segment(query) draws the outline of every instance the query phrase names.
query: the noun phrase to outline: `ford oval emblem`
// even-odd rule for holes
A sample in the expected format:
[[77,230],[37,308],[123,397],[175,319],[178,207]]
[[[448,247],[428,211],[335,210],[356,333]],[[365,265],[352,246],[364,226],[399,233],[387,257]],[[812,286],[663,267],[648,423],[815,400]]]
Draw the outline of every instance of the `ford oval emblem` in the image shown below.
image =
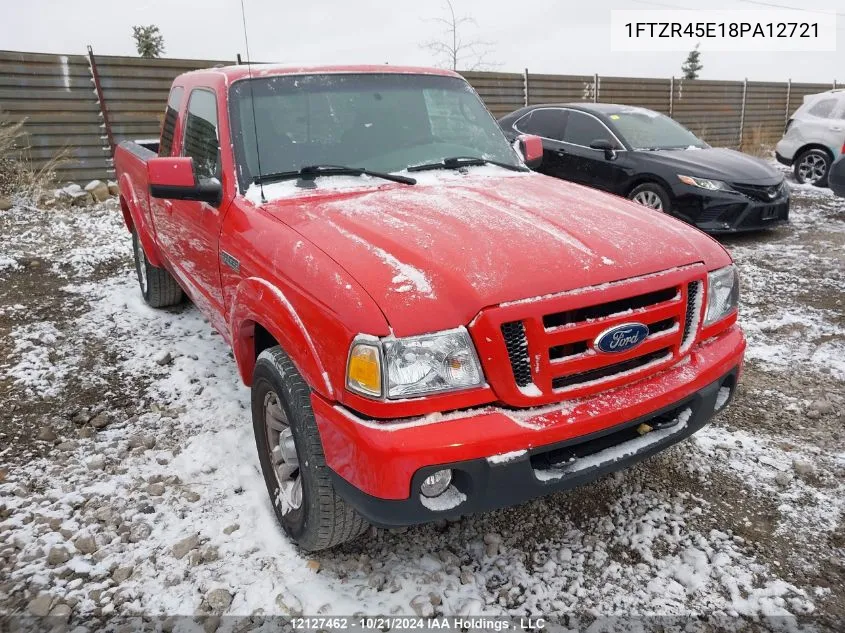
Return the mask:
[[615,326],[604,331],[595,338],[594,345],[595,349],[604,353],[619,353],[629,351],[642,343],[647,337],[649,333],[649,329],[646,325],[639,323],[626,323],[621,325]]

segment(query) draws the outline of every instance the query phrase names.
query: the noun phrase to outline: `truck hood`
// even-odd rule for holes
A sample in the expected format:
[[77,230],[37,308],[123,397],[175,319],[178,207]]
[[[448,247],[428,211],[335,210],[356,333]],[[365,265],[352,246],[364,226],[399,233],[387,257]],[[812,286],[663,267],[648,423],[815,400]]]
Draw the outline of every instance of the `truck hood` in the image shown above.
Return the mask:
[[534,173],[516,173],[496,168],[481,167],[459,172],[424,173],[416,186],[390,185],[364,189],[315,191],[265,203],[264,208],[315,244],[349,272],[378,304],[397,336],[428,332],[467,324],[482,308],[506,302],[630,278],[700,261],[714,268],[729,264],[730,258],[718,243],[691,226],[618,197]]

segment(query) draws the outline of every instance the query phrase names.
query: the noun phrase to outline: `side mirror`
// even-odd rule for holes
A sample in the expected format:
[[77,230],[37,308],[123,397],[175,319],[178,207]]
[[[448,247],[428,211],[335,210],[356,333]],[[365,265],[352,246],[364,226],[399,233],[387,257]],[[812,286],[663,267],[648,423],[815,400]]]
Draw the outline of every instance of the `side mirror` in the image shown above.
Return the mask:
[[150,195],[155,198],[195,201],[205,202],[215,206],[220,204],[222,197],[222,185],[216,178],[204,179],[198,182],[193,167],[193,159],[189,157],[155,157],[148,160],[147,165],[147,171]]
[[617,147],[610,141],[606,139],[597,139],[590,143],[590,148],[593,149],[603,151],[606,160],[613,160],[616,156]]
[[518,150],[521,154],[526,165],[530,168],[536,168],[541,164],[543,157],[543,145],[541,137],[533,135],[523,134],[517,137],[516,141]]

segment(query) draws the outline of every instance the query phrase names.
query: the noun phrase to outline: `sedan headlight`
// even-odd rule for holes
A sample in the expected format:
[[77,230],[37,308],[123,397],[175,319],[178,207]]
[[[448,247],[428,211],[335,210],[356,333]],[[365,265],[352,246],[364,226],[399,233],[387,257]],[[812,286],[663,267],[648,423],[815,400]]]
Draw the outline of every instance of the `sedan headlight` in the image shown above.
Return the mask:
[[[370,396],[385,396],[389,399],[395,399],[425,395],[480,386],[484,381],[483,373],[474,347],[466,329],[462,328],[432,334],[402,338],[388,338],[380,340],[359,337],[352,344],[347,371],[347,385],[351,390]],[[383,389],[380,376],[385,377]]]
[[735,265],[730,265],[715,271],[708,273],[708,292],[707,307],[704,326],[709,326],[729,315],[737,309],[739,296],[739,278]]
[[685,184],[712,191],[732,191],[731,187],[725,182],[717,180],[693,177],[679,174],[678,176],[679,180]]

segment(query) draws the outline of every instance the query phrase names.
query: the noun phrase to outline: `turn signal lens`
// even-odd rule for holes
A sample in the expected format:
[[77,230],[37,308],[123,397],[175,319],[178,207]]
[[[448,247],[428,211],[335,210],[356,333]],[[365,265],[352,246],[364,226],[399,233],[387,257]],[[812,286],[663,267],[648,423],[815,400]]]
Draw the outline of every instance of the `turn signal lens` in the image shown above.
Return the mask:
[[368,344],[354,344],[350,352],[347,371],[347,386],[352,390],[370,396],[381,396],[381,364],[379,347]]

